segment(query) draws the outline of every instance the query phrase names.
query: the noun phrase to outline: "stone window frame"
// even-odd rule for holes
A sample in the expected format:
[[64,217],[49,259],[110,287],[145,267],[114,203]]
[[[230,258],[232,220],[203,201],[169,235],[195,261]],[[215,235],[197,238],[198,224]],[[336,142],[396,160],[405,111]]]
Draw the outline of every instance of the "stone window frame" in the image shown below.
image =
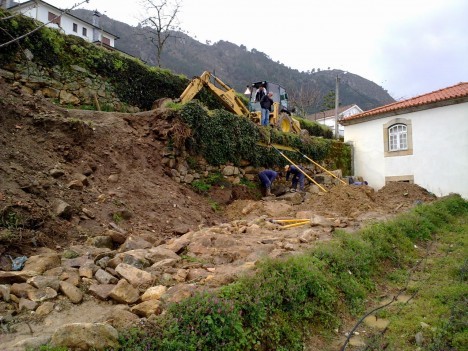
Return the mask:
[[[383,131],[384,153],[384,157],[389,157],[402,156],[413,155],[413,143],[412,122],[410,119],[400,118],[394,118],[388,122],[383,125]],[[401,124],[406,126],[407,130],[407,149],[405,150],[389,151],[389,129],[396,124]]]
[[410,184],[414,184],[414,175],[405,175],[401,176],[386,176],[385,179],[385,183],[386,185],[391,182],[406,182]]

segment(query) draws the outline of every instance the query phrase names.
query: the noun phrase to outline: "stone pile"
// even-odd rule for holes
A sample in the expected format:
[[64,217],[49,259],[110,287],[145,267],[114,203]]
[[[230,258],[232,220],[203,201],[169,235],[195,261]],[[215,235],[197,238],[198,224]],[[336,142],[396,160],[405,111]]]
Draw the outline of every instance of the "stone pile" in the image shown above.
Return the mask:
[[[89,238],[85,245],[72,246],[61,252],[43,248],[37,255],[29,257],[21,271],[0,271],[0,287],[1,319],[13,321],[20,316],[29,314],[42,319],[55,312],[92,301],[105,303],[109,306],[123,306],[105,323],[77,323],[60,327],[45,340],[43,335],[28,344],[50,342],[56,346],[78,347],[74,330],[81,335],[88,332],[106,334],[100,339],[108,341],[105,346],[92,342],[87,346],[80,345],[81,349],[108,347],[115,344],[117,332],[112,330],[162,313],[168,303],[177,302],[191,296],[200,289],[211,289],[230,283],[243,274],[254,269],[257,261],[266,257],[279,257],[308,248],[314,241],[326,239],[335,227],[343,227],[347,225],[346,219],[332,220],[302,210],[296,214],[298,219],[308,215],[312,222],[307,226],[282,230],[279,225],[271,222],[266,215],[248,220],[239,220],[187,233],[157,246],[135,235],[124,236],[115,229],[108,229],[103,235]],[[284,199],[250,203],[242,210],[247,219],[261,206],[261,211],[275,217],[290,213],[293,205],[290,200],[300,195],[291,193]]]

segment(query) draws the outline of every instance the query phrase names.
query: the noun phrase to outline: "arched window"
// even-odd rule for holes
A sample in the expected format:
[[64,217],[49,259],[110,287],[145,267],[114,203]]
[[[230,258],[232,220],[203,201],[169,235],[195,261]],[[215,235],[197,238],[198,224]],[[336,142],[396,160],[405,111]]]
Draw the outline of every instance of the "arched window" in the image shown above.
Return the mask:
[[407,126],[403,124],[396,124],[391,126],[388,130],[388,139],[389,145],[388,145],[390,153],[392,151],[408,150]]

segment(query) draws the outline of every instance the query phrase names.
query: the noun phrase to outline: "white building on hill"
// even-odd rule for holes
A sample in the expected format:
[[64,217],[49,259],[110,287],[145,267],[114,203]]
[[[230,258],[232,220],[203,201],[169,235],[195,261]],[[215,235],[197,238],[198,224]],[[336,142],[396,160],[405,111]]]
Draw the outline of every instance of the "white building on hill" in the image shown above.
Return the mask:
[[93,23],[86,22],[61,9],[55,7],[41,0],[33,0],[24,2],[17,4],[10,0],[0,0],[0,6],[12,12],[18,13],[32,18],[43,23],[47,23],[48,27],[57,29],[63,32],[64,34],[77,36],[86,40],[106,47],[110,49],[114,48],[115,41],[119,37],[102,29],[99,23],[99,13],[95,11],[93,18]]

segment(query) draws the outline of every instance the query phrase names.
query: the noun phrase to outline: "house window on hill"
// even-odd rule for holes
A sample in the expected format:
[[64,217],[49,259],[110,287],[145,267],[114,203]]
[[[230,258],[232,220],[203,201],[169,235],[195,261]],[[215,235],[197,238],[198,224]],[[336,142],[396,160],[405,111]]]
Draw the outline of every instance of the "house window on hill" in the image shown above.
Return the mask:
[[390,127],[388,131],[389,135],[389,151],[392,151],[407,150],[407,129],[406,125],[402,124],[398,124],[391,127]]
[[78,30],[78,25],[75,23],[73,23],[73,32],[76,32],[77,34]]
[[48,12],[48,21],[52,23],[56,24],[60,26],[61,21],[61,17],[51,12]]
[[86,37],[87,35],[87,28],[84,28],[83,26],[82,31],[82,35]]
[[103,36],[102,39],[102,43],[110,46],[111,45],[110,40],[109,38]]
[[396,118],[383,125],[384,147],[384,157],[402,156],[411,155],[413,154],[412,131],[412,124],[411,120],[406,119],[402,118]]

